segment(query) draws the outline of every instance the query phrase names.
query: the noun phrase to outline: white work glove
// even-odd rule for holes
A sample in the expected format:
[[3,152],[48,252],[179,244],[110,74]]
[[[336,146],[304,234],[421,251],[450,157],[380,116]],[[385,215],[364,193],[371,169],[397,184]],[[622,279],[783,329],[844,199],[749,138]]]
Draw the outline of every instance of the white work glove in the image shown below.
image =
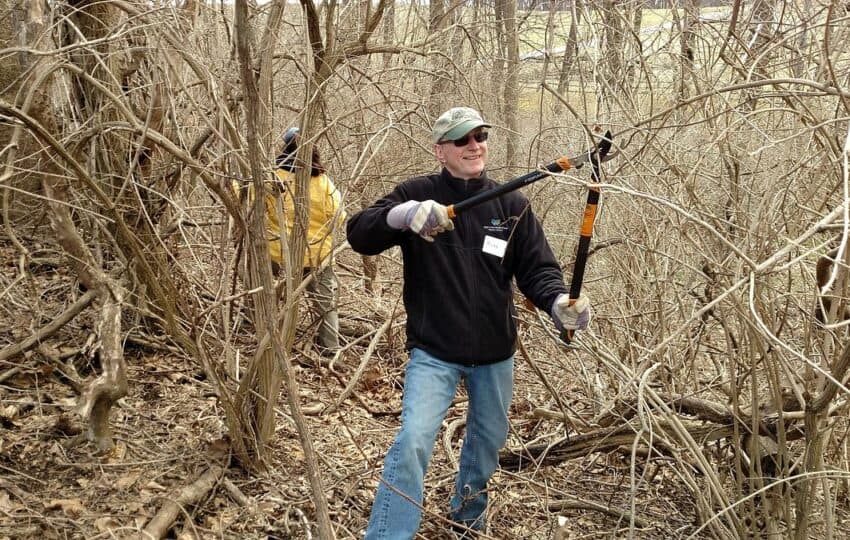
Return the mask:
[[427,241],[432,242],[437,234],[454,229],[454,224],[448,216],[447,207],[432,200],[421,201],[408,201],[392,208],[387,215],[387,222],[390,227],[401,230],[411,230]]
[[567,294],[561,294],[556,299],[552,307],[552,318],[559,331],[565,331],[572,332],[578,330],[585,330],[588,326],[590,319],[591,312],[589,299],[585,296],[581,296],[575,301],[571,300]]

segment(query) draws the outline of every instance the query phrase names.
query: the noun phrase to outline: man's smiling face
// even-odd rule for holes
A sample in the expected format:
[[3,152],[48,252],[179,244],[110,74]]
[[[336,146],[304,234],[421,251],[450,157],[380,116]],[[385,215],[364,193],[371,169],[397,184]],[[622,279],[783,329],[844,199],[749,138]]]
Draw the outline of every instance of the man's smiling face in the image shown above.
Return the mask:
[[458,146],[452,141],[441,142],[434,145],[434,153],[437,158],[454,177],[464,179],[478,178],[485,169],[488,153],[488,149],[486,140],[479,142],[475,137],[484,132],[484,127],[479,127],[472,130],[460,139],[466,138],[466,144]]

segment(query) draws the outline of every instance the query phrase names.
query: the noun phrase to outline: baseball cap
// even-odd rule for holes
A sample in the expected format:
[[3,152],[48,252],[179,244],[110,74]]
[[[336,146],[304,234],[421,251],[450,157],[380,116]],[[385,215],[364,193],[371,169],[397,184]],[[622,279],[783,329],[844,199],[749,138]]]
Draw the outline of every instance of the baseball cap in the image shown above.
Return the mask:
[[474,109],[467,107],[454,107],[441,114],[434,124],[432,131],[432,142],[435,144],[442,141],[446,141],[458,139],[472,130],[478,127],[492,127],[491,124],[486,123],[478,112]]
[[291,127],[286,130],[283,137],[284,144],[290,144],[293,139],[299,134],[300,130],[298,127]]

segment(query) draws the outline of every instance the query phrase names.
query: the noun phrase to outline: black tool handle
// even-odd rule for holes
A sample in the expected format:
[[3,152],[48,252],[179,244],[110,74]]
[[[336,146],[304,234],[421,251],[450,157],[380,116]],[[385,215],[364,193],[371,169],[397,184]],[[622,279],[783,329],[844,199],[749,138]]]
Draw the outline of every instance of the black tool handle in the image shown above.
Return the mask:
[[452,218],[469,209],[507,193],[530,184],[543,178],[548,176],[552,173],[565,171],[572,167],[571,158],[563,157],[555,161],[546,165],[539,170],[533,171],[511,180],[492,189],[478,194],[453,205],[447,206],[448,216]]
[[[580,236],[577,248],[569,294],[570,301],[575,303],[580,297],[594,224],[597,212],[600,195],[599,186],[590,185],[580,231]],[[609,130],[605,135],[603,142],[597,152],[591,156],[592,172],[592,185],[601,183],[600,162],[610,149],[612,136]],[[562,340],[569,345],[574,337],[574,331],[565,329],[559,334]]]

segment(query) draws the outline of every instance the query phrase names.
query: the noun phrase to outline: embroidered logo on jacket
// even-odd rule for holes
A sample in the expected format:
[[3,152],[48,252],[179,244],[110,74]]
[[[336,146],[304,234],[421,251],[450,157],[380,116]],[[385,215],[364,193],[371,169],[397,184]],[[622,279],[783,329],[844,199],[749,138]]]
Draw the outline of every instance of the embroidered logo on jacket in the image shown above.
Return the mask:
[[509,231],[508,220],[503,220],[499,218],[490,218],[489,224],[485,224],[483,227],[484,230],[488,232],[493,232],[504,233]]

